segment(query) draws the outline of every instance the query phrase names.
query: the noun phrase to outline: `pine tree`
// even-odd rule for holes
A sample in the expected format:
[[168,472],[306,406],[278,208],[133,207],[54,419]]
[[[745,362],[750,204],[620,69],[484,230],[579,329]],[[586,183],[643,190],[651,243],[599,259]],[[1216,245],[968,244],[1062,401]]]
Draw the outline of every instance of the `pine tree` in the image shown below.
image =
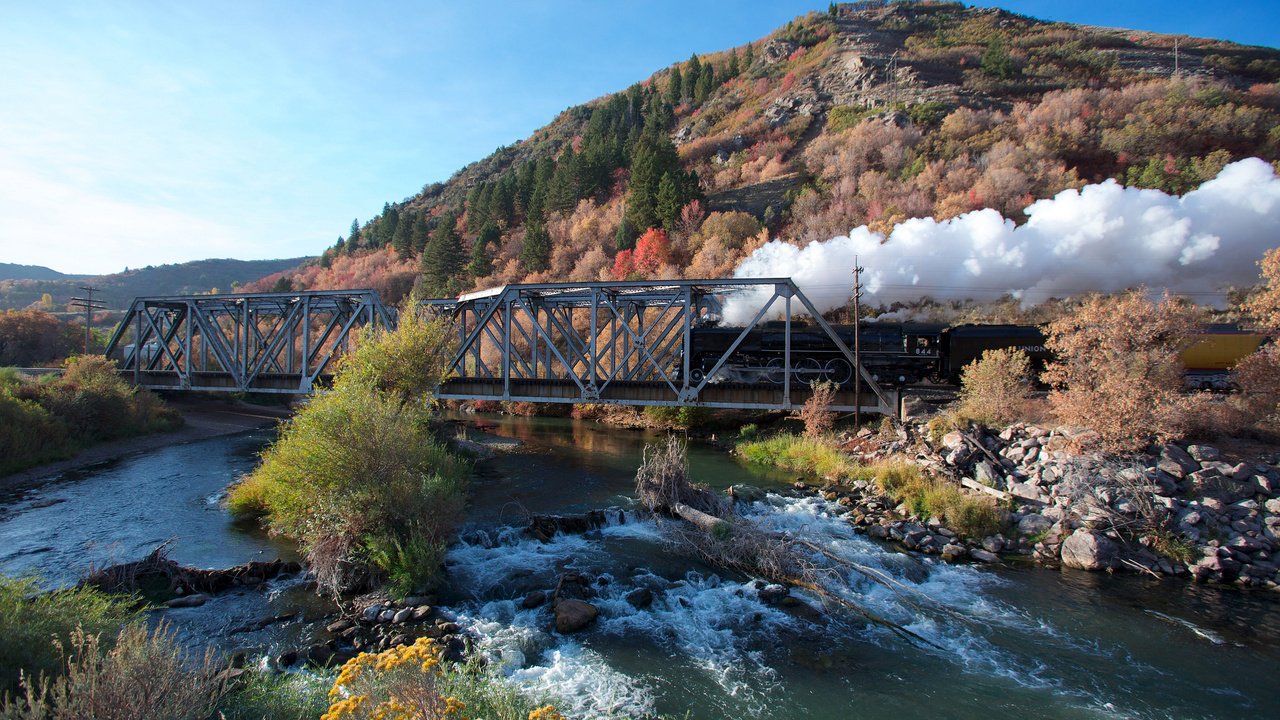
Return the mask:
[[353,219],[349,233],[346,248],[348,254],[354,254],[357,249],[359,249],[361,237],[361,231],[358,219]]
[[501,231],[494,224],[487,224],[482,229],[477,239],[473,242],[470,261],[466,269],[470,275],[477,278],[488,276],[493,272],[491,251],[489,247],[490,243],[497,243],[501,237]]
[[527,272],[540,272],[546,268],[550,253],[551,243],[549,234],[544,224],[540,222],[534,222],[526,225],[526,232],[520,256],[520,262]]
[[416,214],[406,213],[404,217],[398,217],[391,239],[391,244],[400,258],[406,258],[411,256],[413,252],[412,241],[412,229]]
[[725,73],[725,79],[732,79],[737,77],[740,71],[739,66],[739,58],[736,48],[732,48],[731,51]]
[[701,80],[703,70],[703,66],[696,53],[691,55],[685,75],[684,84],[684,96],[691,99],[695,98],[697,85]]
[[671,171],[662,175],[656,195],[656,215],[662,227],[669,231],[675,229],[680,211],[683,206],[681,190]]
[[441,217],[427,244],[422,256],[421,267],[424,283],[429,292],[438,295],[443,294],[448,290],[450,283],[462,268],[463,252],[460,239],[456,232],[456,218],[452,212],[446,212]]
[[715,72],[713,66],[707,65],[701,74],[694,93],[696,102],[700,104],[706,102],[715,87]]
[[667,99],[672,105],[676,105],[680,104],[683,94],[683,82],[682,73],[679,65],[676,65],[671,71],[667,94]]
[[742,71],[749,73],[754,63],[754,49],[752,44],[748,43],[746,46],[743,57]]
[[554,172],[549,182],[546,197],[546,212],[560,212],[572,210],[576,205],[579,198],[578,168],[578,157],[571,146],[566,148],[555,168]]
[[429,238],[429,227],[425,213],[418,213],[413,224],[411,232],[411,245],[413,254],[418,255],[423,253]]

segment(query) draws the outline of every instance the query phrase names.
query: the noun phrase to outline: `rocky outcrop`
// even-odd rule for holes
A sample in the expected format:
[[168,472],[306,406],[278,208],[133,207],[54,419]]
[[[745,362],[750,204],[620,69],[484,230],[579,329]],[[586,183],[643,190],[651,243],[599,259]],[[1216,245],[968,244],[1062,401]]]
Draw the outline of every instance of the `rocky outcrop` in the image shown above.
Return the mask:
[[1066,567],[1084,570],[1103,570],[1113,568],[1117,562],[1118,548],[1116,544],[1104,535],[1081,528],[1072,533],[1062,544],[1060,552],[1062,564]]

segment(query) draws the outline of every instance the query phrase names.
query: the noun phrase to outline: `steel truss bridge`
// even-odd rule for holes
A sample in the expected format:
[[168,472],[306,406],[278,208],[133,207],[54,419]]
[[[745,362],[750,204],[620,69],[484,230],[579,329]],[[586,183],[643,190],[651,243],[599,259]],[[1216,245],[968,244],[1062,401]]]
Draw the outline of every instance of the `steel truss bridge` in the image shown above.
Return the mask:
[[[423,301],[419,310],[452,324],[451,376],[436,392],[441,399],[795,410],[803,406],[821,373],[791,351],[792,314],[804,311],[854,368],[854,353],[789,278],[510,285],[452,299]],[[370,290],[148,298],[137,298],[109,344],[106,354],[119,360],[122,374],[149,389],[305,393],[328,380],[335,358],[344,351],[352,333],[368,325],[394,327],[398,316]],[[749,297],[754,316],[715,358],[691,358],[697,329],[731,297]],[[862,384],[846,383],[837,393],[833,409],[853,412],[857,398],[863,412],[897,415],[897,392],[880,387],[863,367],[856,368]],[[734,356],[759,321],[779,319],[786,339],[782,354],[760,370],[743,369]],[[133,343],[121,344],[131,329]]]

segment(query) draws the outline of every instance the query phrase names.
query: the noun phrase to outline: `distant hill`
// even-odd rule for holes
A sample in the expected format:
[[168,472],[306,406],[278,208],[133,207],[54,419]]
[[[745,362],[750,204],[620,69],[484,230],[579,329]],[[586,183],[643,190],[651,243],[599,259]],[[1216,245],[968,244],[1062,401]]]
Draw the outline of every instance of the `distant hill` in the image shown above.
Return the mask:
[[88,276],[65,274],[42,266],[24,265],[8,263],[0,263],[0,281],[9,280],[77,280]]
[[[101,292],[94,297],[105,303],[110,310],[123,310],[137,296],[207,293],[214,289],[227,292],[282,270],[298,266],[302,258],[287,259],[251,261],[228,259],[210,259],[170,265],[151,266],[103,276],[69,276],[44,268],[33,268],[51,274],[45,278],[27,276],[21,279],[0,279],[0,310],[24,308],[39,302],[46,293],[52,297],[53,310],[64,311],[72,296],[83,296],[80,286],[90,284]],[[33,269],[29,266],[0,265],[0,278],[10,268],[21,268],[30,273]]]

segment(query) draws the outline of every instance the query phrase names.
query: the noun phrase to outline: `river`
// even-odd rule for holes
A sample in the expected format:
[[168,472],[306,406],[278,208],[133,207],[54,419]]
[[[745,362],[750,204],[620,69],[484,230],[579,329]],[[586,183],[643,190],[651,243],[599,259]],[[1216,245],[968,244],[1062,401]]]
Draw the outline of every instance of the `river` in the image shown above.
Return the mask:
[[[478,646],[521,687],[548,696],[577,717],[641,717],[659,713],[698,718],[1191,718],[1272,717],[1280,714],[1280,690],[1272,677],[1280,662],[1280,598],[1271,593],[1195,586],[1181,581],[1012,567],[952,566],[892,549],[853,533],[833,503],[774,494],[744,510],[756,523],[821,542],[831,552],[887,573],[904,585],[903,596],[854,576],[845,578],[850,598],[914,631],[928,643],[905,640],[839,611],[819,616],[763,603],[751,579],[718,571],[668,551],[660,524],[630,514],[586,535],[563,535],[543,544],[517,531],[529,514],[627,507],[642,448],[658,435],[565,419],[487,417],[499,433],[524,440],[523,447],[480,465],[461,542],[449,551],[442,604],[478,637]],[[55,582],[68,582],[89,565],[134,559],[166,539],[178,561],[212,567],[291,554],[291,547],[231,521],[218,502],[227,483],[251,467],[269,434],[253,433],[165,448],[61,477],[0,508],[0,571],[37,572]],[[269,652],[314,634],[314,619],[333,607],[310,596],[300,578],[285,578],[258,589],[225,593],[206,606],[166,613],[189,638],[232,632],[227,646]],[[566,569],[591,577],[601,618],[585,631],[564,637],[552,631],[548,608],[524,609],[519,602],[529,590],[550,590]],[[742,482],[782,491],[791,477],[741,466],[722,452],[695,442],[690,449],[691,474],[716,488]],[[624,597],[639,586],[654,590],[653,605],[637,610]]]

